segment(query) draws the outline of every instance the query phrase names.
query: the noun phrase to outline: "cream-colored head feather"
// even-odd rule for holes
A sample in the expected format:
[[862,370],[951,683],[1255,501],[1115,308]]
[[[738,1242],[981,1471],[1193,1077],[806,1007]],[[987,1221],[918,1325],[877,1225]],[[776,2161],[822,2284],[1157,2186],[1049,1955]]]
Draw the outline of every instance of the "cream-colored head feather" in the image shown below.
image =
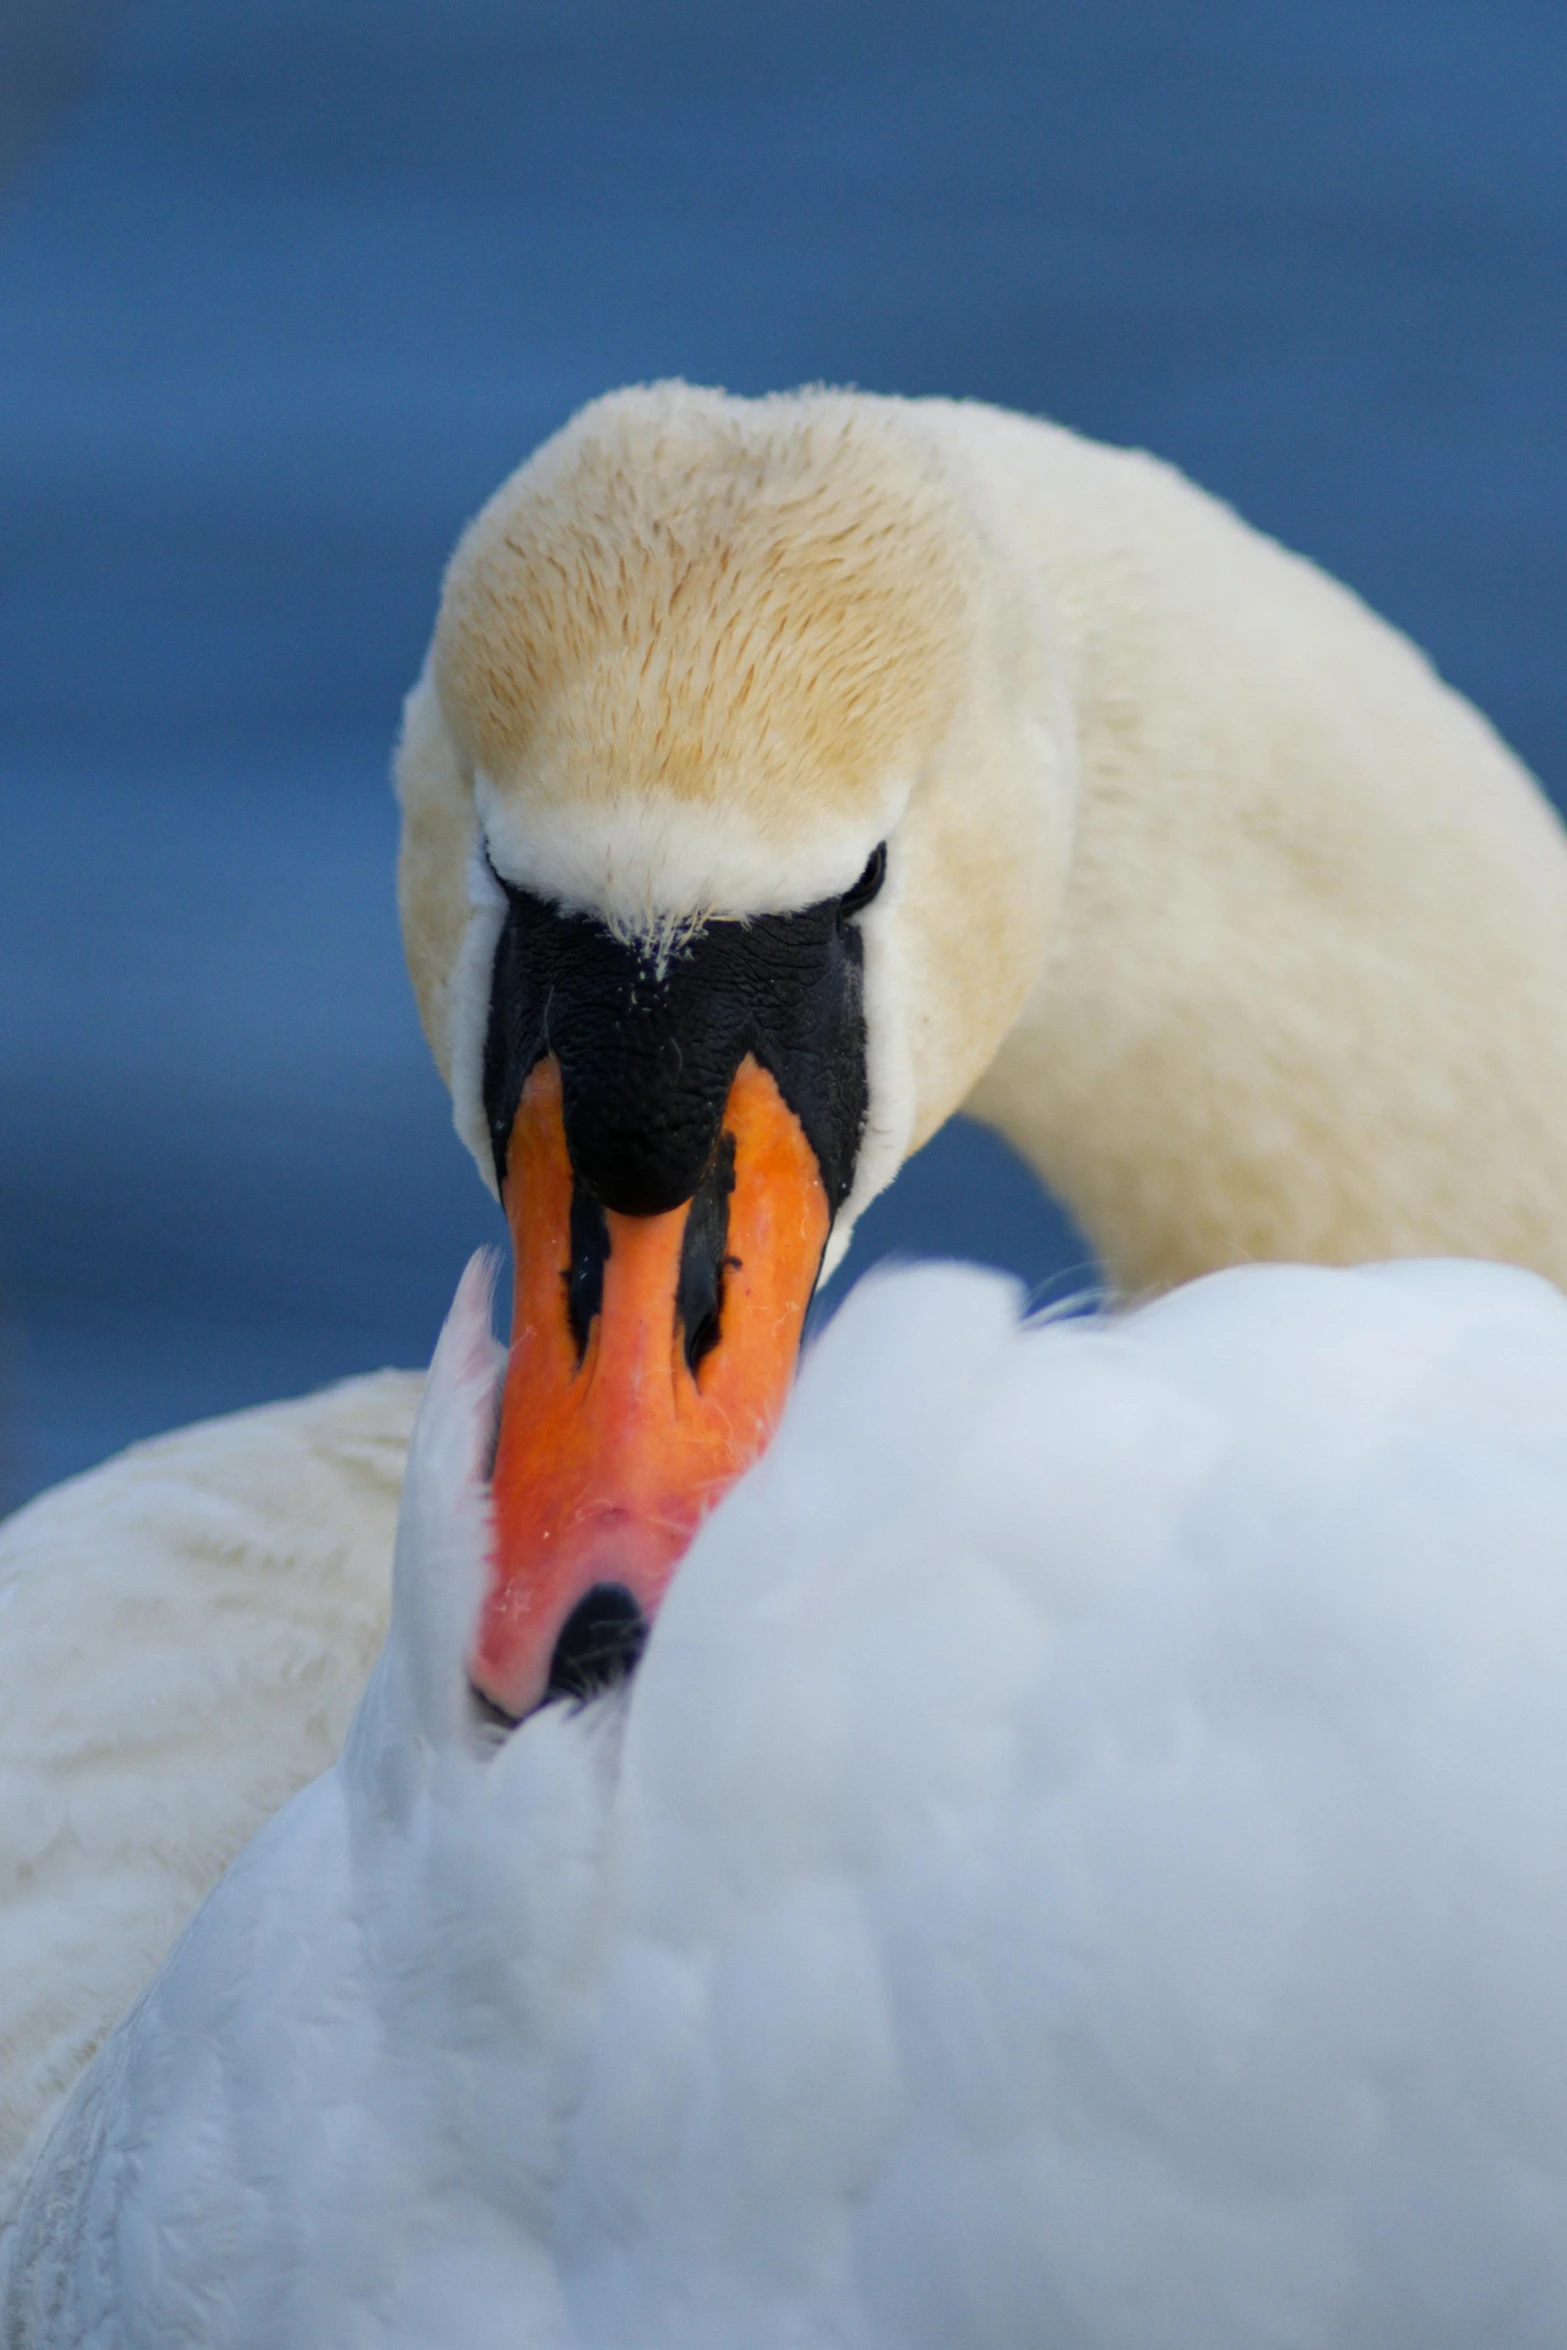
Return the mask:
[[837,1234],[968,1092],[1023,1004],[1044,950],[1043,907],[1064,868],[1072,789],[1060,747],[1043,615],[997,612],[998,565],[975,508],[916,408],[826,391],[748,402],[670,384],[613,395],[584,411],[505,484],[464,534],[449,569],[427,674],[411,699],[397,773],[405,816],[400,892],[409,959],[430,1043],[453,1087],[460,1127],[484,1167],[487,1152],[476,1086],[497,907],[474,853],[480,836],[498,872],[667,952],[702,921],[804,906],[849,886],[881,839],[890,841],[889,887],[865,921],[872,1102],[859,1179]]

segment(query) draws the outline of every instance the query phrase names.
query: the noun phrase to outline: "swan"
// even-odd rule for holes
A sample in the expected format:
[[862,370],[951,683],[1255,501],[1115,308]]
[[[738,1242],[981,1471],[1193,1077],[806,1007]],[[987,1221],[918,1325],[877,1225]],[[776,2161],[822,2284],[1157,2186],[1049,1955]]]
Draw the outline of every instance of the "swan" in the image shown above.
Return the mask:
[[1567,2331],[1567,1807],[1562,1698],[1567,1686],[1567,1301],[1536,1276],[1491,1265],[1224,1271],[1120,1317],[1019,1328],[1009,1284],[967,1268],[926,1268],[862,1286],[812,1355],[771,1452],[703,1524],[630,1685],[503,1730],[474,1718],[467,1675],[492,1567],[487,1473],[503,1366],[476,1266],[440,1343],[409,1457],[388,1639],[342,1754],[242,1854],[76,2089],[36,2161],[0,2254],[0,2338],[32,2350],[536,2345],[538,2350],[950,2350],[1236,2350],[1558,2343]]
[[[751,402],[675,384],[616,393],[584,410],[500,489],[459,542],[398,752],[400,912],[419,1009],[464,1136],[514,1228],[514,1344],[495,1461],[496,1563],[470,1658],[476,1703],[500,1726],[631,1661],[697,1524],[765,1445],[784,1405],[807,1300],[867,1201],[959,1105],[999,1127],[1069,1204],[1123,1296],[1160,1291],[1244,1261],[1488,1257],[1567,1277],[1567,855],[1545,799],[1480,717],[1354,597],[1152,459],[980,406],[813,391]],[[419,1381],[390,1375],[144,1446],[20,1512],[0,1533],[0,1729],[7,1898],[0,1924],[0,2154],[13,2160],[245,1839],[336,1751],[384,1627],[395,1494]]]

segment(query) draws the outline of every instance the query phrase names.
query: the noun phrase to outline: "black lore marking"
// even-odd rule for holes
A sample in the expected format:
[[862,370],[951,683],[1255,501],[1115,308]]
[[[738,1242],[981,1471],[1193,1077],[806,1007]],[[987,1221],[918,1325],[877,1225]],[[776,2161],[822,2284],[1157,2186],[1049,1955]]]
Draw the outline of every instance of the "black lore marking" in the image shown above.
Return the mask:
[[693,1199],[685,1226],[677,1291],[677,1314],[683,1331],[686,1362],[693,1375],[702,1359],[717,1345],[720,1336],[729,1223],[729,1204],[735,1181],[735,1137],[727,1131],[723,1134]]
[[639,1660],[647,1639],[647,1623],[635,1598],[623,1585],[601,1584],[593,1586],[572,1610],[559,1634],[551,1664],[545,1700],[563,1698],[583,1702],[628,1678]]
[[504,1183],[509,1140],[523,1086],[539,1059],[554,1052],[561,1065],[567,1148],[577,1183],[604,1207],[636,1216],[665,1212],[692,1199],[713,1159],[730,1084],[748,1052],[772,1075],[816,1155],[832,1214],[851,1188],[867,1107],[862,938],[854,917],[880,885],[886,858],[879,851],[851,891],[801,911],[710,923],[660,957],[642,944],[617,938],[594,916],[567,912],[506,883],[508,906],[495,955],[484,1063],[484,1099],[498,1179]]
[[603,1204],[578,1182],[573,1189],[569,1222],[570,1263],[563,1275],[568,1320],[580,1365],[586,1353],[592,1323],[602,1309],[604,1268],[612,1249]]

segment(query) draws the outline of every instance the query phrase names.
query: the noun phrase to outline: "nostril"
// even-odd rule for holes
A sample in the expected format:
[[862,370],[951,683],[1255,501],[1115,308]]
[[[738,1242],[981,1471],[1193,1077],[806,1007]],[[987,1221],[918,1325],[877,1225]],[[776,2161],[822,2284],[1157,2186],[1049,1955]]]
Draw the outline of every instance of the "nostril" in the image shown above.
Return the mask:
[[579,1366],[585,1357],[592,1323],[602,1309],[605,1267],[610,1253],[610,1240],[604,1206],[579,1183],[574,1186],[570,1210],[569,1226],[571,1263],[563,1274],[568,1322],[576,1348]]
[[720,1339],[731,1197],[735,1181],[736,1138],[725,1130],[688,1210],[678,1283],[677,1316],[683,1335],[687,1364],[692,1373]]
[[599,1584],[590,1589],[570,1612],[555,1645],[545,1699],[565,1698],[584,1701],[630,1677],[646,1643],[648,1625],[639,1604],[623,1585]]

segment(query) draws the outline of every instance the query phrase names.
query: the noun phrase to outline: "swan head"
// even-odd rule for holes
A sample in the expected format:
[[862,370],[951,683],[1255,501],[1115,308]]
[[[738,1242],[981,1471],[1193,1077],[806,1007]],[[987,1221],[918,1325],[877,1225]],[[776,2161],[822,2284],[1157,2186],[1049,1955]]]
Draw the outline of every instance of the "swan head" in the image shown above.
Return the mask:
[[1064,872],[1075,788],[1047,629],[988,546],[986,522],[935,426],[903,403],[821,392],[751,402],[668,384],[609,396],[583,412],[503,485],[461,538],[446,578],[431,654],[406,711],[397,775],[404,820],[398,883],[407,954],[427,1034],[453,1095],[457,1126],[508,1213],[516,1257],[512,1344],[494,1472],[495,1555],[472,1668],[481,1695],[514,1717],[563,1686],[607,1623],[628,1656],[703,1514],[765,1446],[784,1404],[813,1287],[841,1254],[859,1211],[960,1102],[991,1059],[1039,973]]

